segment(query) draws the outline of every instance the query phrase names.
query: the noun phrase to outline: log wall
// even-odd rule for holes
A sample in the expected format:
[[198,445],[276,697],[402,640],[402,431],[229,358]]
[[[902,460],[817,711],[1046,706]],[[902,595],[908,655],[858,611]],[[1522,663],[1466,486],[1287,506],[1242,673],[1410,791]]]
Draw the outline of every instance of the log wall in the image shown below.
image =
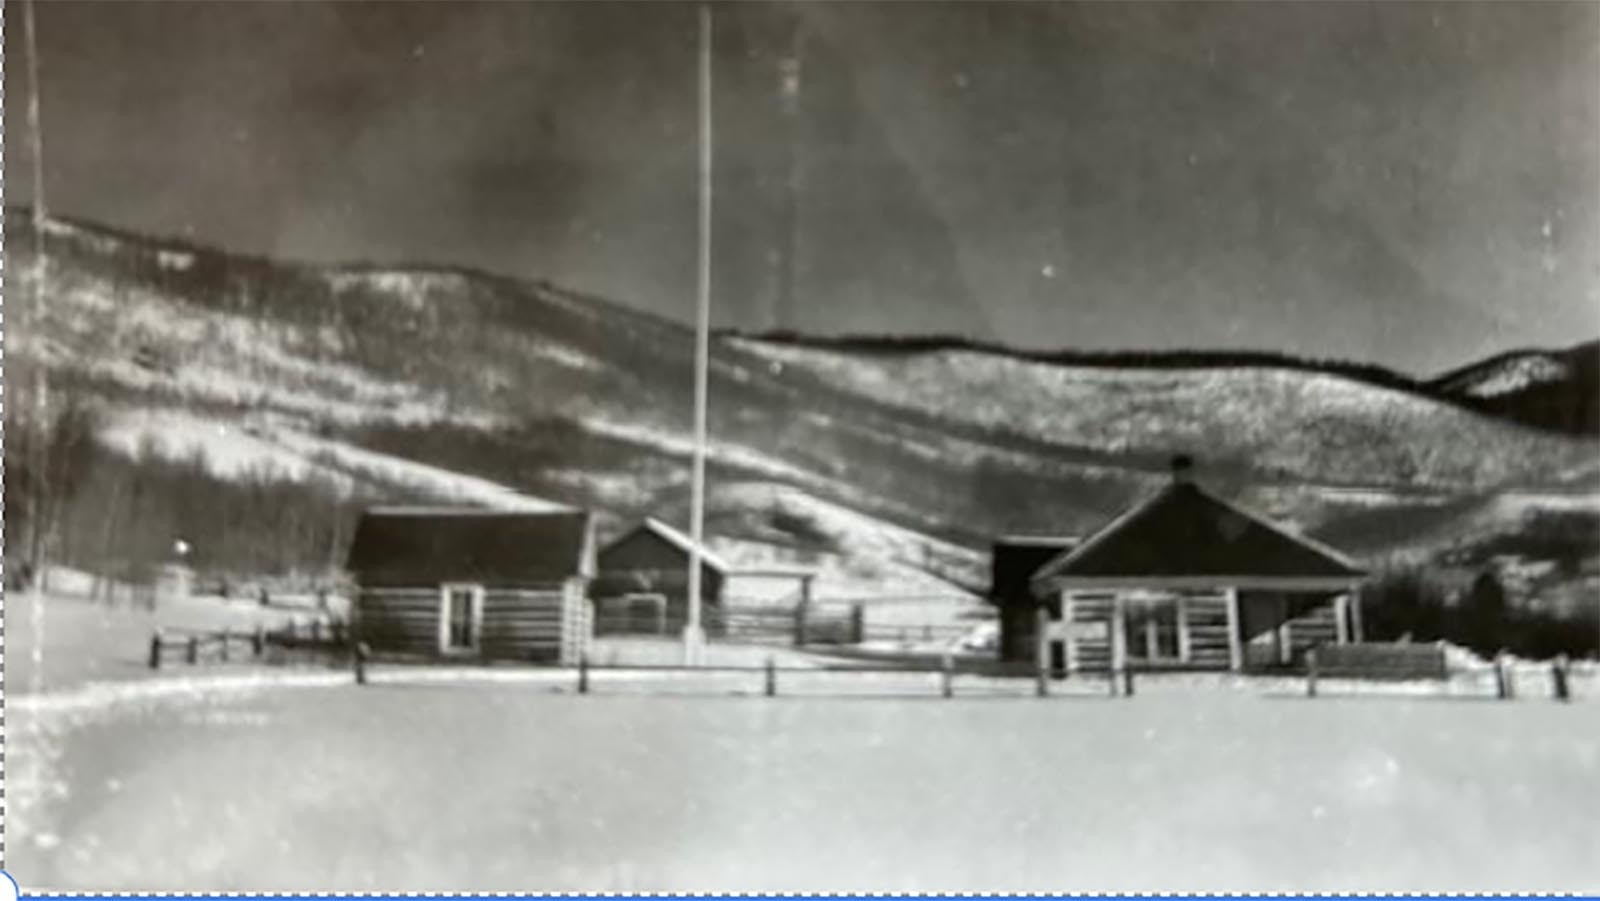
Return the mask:
[[511,587],[487,586],[484,592],[480,635],[476,653],[441,655],[439,633],[442,608],[440,587],[363,587],[358,595],[357,618],[361,639],[376,651],[430,656],[467,657],[572,664],[588,647],[593,628],[581,579],[571,579],[562,584]]

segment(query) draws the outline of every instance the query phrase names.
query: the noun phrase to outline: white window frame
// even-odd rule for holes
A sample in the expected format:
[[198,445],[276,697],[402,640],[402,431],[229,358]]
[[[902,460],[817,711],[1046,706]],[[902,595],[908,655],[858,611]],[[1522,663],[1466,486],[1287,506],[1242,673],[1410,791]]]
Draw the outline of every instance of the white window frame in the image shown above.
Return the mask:
[[[459,656],[477,655],[481,651],[484,598],[485,592],[482,583],[443,583],[440,588],[437,639],[439,651],[442,655]],[[471,638],[471,646],[450,646],[450,599],[452,594],[463,591],[470,593]]]

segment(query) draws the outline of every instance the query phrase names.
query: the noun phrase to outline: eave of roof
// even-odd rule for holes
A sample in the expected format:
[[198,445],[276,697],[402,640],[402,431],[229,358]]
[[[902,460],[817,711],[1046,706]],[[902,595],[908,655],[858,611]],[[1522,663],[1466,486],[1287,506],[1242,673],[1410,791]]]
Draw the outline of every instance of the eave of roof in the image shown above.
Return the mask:
[[[648,516],[641,524],[641,527],[653,533],[677,547],[686,554],[693,554],[694,542],[690,536],[660,520]],[[729,563],[702,543],[700,547],[700,559],[703,564],[720,573],[727,574],[731,569]]]
[[[1345,554],[1317,540],[1290,531],[1266,518],[1233,504],[1189,482],[1178,482],[1131,506],[1079,545],[1064,552],[1041,567],[1029,582],[1035,595],[1047,593],[1052,587],[1130,587],[1136,585],[1190,585],[1194,587],[1234,585],[1240,587],[1280,587],[1284,590],[1321,588],[1342,586],[1365,575],[1364,568]],[[1261,528],[1280,539],[1322,558],[1344,572],[1295,574],[1235,573],[1120,573],[1071,573],[1070,569],[1119,536],[1151,508],[1165,501],[1178,488],[1192,490],[1202,500]]]

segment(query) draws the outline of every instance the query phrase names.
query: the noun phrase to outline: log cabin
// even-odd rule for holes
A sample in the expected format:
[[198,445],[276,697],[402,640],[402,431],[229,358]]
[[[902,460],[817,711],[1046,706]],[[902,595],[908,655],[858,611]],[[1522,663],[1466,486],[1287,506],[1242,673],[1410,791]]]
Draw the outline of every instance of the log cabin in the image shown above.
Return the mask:
[[[597,576],[590,589],[599,633],[620,633],[678,635],[687,621],[688,571],[693,545],[691,536],[657,519],[649,517],[601,547],[597,555]],[[730,571],[729,563],[701,544],[702,625],[709,635],[719,633],[723,589]]]
[[353,623],[355,634],[375,652],[448,659],[495,659],[574,664],[588,648],[593,629],[585,590],[596,569],[591,516],[586,512],[527,513],[447,508],[390,507],[365,510],[354,534],[346,565],[357,586]]
[[1192,479],[1192,460],[1174,459],[1171,483],[1075,546],[1061,551],[1030,576],[1037,665],[1048,668],[1058,658],[1066,672],[1134,668],[1154,669],[1255,670],[1297,666],[1309,648],[1326,643],[1342,644],[1360,640],[1359,585],[1366,573],[1357,563],[1329,546],[1293,532],[1205,490]]

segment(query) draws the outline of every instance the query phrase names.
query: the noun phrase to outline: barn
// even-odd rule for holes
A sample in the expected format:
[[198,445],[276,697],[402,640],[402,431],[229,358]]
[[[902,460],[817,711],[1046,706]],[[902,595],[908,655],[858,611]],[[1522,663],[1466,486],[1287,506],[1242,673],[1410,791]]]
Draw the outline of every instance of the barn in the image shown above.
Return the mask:
[[[688,572],[693,543],[690,536],[658,519],[648,518],[604,545],[597,554],[597,575],[591,588],[597,631],[606,634],[626,633],[677,635],[687,623]],[[702,625],[710,635],[719,631],[723,591],[731,569],[723,558],[701,545]]]
[[1344,643],[1360,639],[1359,584],[1365,574],[1360,566],[1336,550],[1217,497],[1194,482],[1189,459],[1175,459],[1171,483],[1078,544],[1058,553],[1030,576],[1036,654],[1041,666],[1058,659],[1068,672],[1122,667],[1231,670],[1266,669],[1299,665],[1307,649],[1323,643]]
[[356,583],[355,633],[376,652],[443,658],[490,659],[575,663],[587,649],[593,630],[585,590],[595,571],[592,523],[588,512],[525,513],[446,508],[391,507],[367,509],[359,520],[346,563]]

